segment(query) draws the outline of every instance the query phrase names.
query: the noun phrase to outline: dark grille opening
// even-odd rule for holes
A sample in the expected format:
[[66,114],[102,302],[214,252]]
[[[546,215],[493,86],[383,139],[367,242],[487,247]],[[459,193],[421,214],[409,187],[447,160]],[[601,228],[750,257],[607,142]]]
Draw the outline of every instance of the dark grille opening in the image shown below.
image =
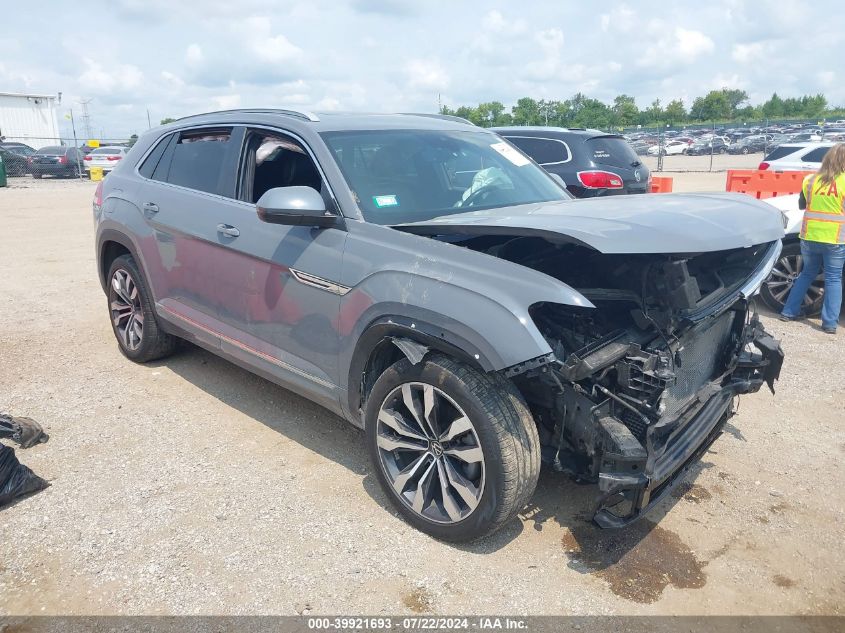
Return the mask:
[[624,409],[620,416],[622,422],[641,443],[645,443],[646,433],[648,427],[641,417],[629,409]]
[[730,335],[735,313],[728,312],[714,321],[697,326],[682,339],[682,346],[678,354],[680,361],[676,366],[676,381],[666,389],[666,415],[677,413],[686,401],[707,382],[713,378],[717,371],[720,359],[724,357],[723,351]]

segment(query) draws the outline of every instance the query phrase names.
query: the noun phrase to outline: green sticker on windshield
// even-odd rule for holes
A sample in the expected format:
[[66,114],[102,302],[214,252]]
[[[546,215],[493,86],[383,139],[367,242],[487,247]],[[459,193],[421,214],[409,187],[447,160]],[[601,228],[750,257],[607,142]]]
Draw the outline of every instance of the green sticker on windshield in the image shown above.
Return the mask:
[[399,205],[399,203],[396,195],[382,195],[378,196],[374,196],[373,199],[375,205],[380,208],[384,207],[397,206]]

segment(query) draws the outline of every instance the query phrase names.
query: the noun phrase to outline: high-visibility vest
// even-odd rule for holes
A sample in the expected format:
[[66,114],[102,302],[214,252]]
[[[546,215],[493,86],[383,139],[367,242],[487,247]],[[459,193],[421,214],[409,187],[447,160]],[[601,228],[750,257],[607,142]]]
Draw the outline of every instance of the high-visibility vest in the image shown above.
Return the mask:
[[834,244],[845,244],[845,173],[839,175],[831,182],[821,182],[817,173],[805,177],[802,184],[802,189],[806,202],[806,207],[803,220],[800,238],[810,241]]

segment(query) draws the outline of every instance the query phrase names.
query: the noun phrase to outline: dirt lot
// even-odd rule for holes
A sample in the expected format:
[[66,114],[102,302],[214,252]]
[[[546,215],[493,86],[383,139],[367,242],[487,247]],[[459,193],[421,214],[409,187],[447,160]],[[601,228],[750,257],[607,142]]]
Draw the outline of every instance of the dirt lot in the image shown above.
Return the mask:
[[[535,497],[520,519],[483,543],[459,547],[443,544],[412,530],[391,511],[372,474],[360,432],[311,403],[196,348],[162,362],[139,367],[122,358],[113,340],[94,266],[90,183],[12,179],[12,188],[0,190],[3,236],[0,251],[0,410],[40,420],[50,434],[50,442],[17,454],[53,486],[0,511],[0,614],[300,613],[698,614],[845,613],[845,432],[843,428],[845,332],[834,338],[820,333],[817,322],[787,325],[766,316],[765,323],[782,341],[788,357],[776,397],[767,392],[743,398],[739,414],[680,491],[646,520],[624,531],[601,532],[584,521],[593,491],[554,473],[544,473]],[[675,173],[676,190],[704,188]],[[723,188],[723,173],[710,188]]]

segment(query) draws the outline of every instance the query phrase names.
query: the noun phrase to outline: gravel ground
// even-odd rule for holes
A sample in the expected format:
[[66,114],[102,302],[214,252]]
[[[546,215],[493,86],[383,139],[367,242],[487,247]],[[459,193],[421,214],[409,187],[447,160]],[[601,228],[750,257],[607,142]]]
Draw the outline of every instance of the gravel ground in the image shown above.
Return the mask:
[[[593,490],[545,471],[534,499],[519,519],[483,543],[457,547],[437,542],[408,527],[390,509],[373,476],[359,431],[313,404],[201,350],[190,348],[162,362],[139,367],[119,354],[108,323],[105,300],[95,274],[90,203],[95,185],[86,182],[13,179],[9,189],[0,189],[0,212],[4,225],[0,262],[0,410],[39,420],[50,434],[50,442],[18,453],[21,460],[50,481],[51,487],[0,511],[0,614],[490,613],[509,614],[844,614],[845,604],[843,387],[844,333],[832,338],[819,332],[817,321],[785,325],[765,315],[765,323],[782,341],[788,357],[776,397],[767,392],[743,398],[738,416],[677,494],[641,522],[624,531],[600,532],[585,521]],[[679,191],[686,175],[674,174]]]

